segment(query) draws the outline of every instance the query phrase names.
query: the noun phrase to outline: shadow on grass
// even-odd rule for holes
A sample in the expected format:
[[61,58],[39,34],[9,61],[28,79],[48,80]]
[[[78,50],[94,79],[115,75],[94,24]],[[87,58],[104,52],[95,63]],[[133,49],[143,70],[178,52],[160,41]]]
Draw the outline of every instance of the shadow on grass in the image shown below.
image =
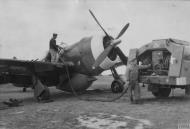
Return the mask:
[[190,100],[190,97],[186,97],[185,95],[180,95],[182,96],[174,96],[168,97],[164,98],[166,97],[158,98],[153,97],[155,98],[143,98],[141,99],[144,104],[152,103],[156,102],[159,103],[157,102],[162,103],[176,103],[174,104],[178,103],[182,103],[187,102]]

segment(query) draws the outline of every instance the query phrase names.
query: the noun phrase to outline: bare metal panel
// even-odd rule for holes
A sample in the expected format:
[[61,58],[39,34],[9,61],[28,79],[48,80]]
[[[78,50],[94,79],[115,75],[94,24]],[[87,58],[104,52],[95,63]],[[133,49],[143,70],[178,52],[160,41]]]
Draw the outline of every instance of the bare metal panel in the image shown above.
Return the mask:
[[182,60],[184,47],[180,45],[169,44],[171,45],[168,47],[168,48],[171,53],[170,63],[169,72],[169,76],[173,76],[178,77],[180,76],[181,70]]

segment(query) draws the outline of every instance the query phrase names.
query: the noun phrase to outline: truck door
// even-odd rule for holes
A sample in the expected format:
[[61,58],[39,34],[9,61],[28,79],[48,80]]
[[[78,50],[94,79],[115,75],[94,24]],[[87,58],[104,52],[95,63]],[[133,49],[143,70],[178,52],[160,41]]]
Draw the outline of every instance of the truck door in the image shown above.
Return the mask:
[[184,48],[183,46],[174,44],[170,44],[170,47],[169,45],[168,49],[171,53],[170,63],[169,70],[169,76],[172,76],[179,77],[181,72],[181,66]]

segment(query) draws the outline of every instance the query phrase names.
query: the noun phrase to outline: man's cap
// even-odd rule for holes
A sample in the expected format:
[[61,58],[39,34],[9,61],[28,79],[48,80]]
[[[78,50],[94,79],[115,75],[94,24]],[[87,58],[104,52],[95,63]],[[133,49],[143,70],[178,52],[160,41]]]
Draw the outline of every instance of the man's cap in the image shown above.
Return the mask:
[[53,33],[53,36],[57,36],[57,34],[55,33]]

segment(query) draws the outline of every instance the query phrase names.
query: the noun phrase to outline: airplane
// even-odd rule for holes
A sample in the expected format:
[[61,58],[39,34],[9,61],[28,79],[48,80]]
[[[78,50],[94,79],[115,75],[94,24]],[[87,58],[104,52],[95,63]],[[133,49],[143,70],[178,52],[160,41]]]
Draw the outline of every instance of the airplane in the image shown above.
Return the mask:
[[[46,100],[50,98],[50,93],[48,87],[54,86],[58,89],[69,92],[74,92],[83,91],[90,87],[92,83],[96,80],[95,76],[99,75],[104,71],[110,69],[115,80],[112,83],[111,88],[114,93],[122,92],[124,83],[123,79],[121,79],[116,70],[115,67],[122,64],[126,64],[128,59],[125,55],[124,58],[125,62],[121,63],[117,54],[113,60],[109,56],[114,50],[121,41],[119,38],[123,35],[129,26],[129,22],[125,25],[115,39],[108,34],[105,30],[100,24],[91,10],[89,10],[90,13],[102,30],[104,31],[105,35],[99,36],[84,37],[79,41],[65,48],[59,47],[59,61],[55,63],[50,61],[50,54],[47,54],[45,58],[40,61],[36,60],[28,61],[24,60],[6,59],[0,59],[0,84],[11,83],[15,86],[27,88],[31,86],[34,90],[34,97],[37,101]],[[107,39],[106,43],[108,43],[106,47],[104,45],[104,38]]]

